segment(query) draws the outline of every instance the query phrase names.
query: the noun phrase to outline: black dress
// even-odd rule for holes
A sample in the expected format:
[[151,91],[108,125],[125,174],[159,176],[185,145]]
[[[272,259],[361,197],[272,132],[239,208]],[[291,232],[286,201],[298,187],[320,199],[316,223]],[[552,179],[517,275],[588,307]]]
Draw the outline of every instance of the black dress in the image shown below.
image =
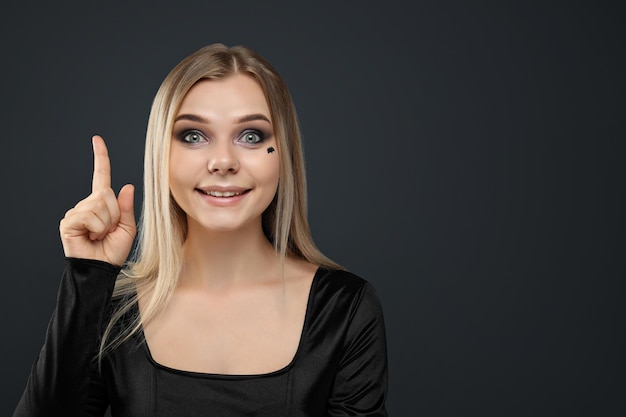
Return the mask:
[[375,291],[367,281],[349,272],[318,268],[312,282],[300,344],[291,363],[281,370],[261,375],[227,375],[196,373],[172,369],[154,362],[141,333],[106,356],[99,369],[93,360],[106,319],[112,291],[119,268],[99,261],[68,258],[58,294],[57,306],[50,322],[43,348],[34,364],[23,394],[12,417],[83,417],[102,416],[110,405],[112,417],[137,417],[266,416],[270,417],[339,416],[386,416],[387,376],[386,338],[381,307]]

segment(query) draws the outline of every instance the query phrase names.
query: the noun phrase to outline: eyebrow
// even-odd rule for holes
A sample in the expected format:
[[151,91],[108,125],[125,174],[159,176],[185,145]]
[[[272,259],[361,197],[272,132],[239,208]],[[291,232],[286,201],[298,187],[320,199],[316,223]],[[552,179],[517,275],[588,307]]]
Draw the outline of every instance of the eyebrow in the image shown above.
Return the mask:
[[[252,114],[243,116],[235,120],[236,123],[243,123],[251,121],[259,120],[263,120],[271,125],[271,121],[264,115],[259,113],[257,114]],[[210,122],[208,120],[200,116],[192,114],[182,114],[175,117],[175,122],[182,120],[186,120],[207,124]]]

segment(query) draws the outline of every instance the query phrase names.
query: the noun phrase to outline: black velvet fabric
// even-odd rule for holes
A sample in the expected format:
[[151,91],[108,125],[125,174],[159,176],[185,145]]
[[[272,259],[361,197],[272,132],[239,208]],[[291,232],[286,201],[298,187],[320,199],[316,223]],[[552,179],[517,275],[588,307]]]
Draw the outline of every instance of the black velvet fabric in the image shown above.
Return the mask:
[[225,375],[197,373],[172,369],[154,362],[141,333],[104,358],[100,371],[93,362],[101,332],[109,310],[112,290],[119,268],[97,261],[68,258],[60,287],[57,306],[49,325],[44,345],[34,364],[23,394],[12,417],[101,417],[110,406],[112,417],[144,417],[257,416],[261,417],[386,416],[387,376],[386,338],[383,315],[377,294],[370,283],[349,272],[318,268],[312,283],[300,345],[291,363],[284,368],[271,373],[258,375]]

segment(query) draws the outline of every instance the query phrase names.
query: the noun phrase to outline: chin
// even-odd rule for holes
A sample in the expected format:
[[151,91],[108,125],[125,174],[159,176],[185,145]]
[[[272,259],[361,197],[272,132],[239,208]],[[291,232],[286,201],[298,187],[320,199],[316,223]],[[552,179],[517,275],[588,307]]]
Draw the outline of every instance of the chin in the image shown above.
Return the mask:
[[260,217],[254,221],[237,219],[220,219],[214,217],[210,219],[197,219],[193,222],[195,226],[199,231],[213,233],[230,233],[254,229],[256,227],[261,228],[261,222]]

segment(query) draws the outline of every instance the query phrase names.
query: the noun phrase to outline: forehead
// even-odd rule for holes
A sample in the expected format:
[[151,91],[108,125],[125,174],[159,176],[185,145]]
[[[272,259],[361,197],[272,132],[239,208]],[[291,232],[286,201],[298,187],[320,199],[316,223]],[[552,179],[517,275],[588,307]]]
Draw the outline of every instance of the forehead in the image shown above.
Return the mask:
[[204,79],[197,82],[186,94],[179,109],[179,114],[188,113],[219,117],[231,116],[235,117],[253,113],[263,113],[269,118],[270,114],[269,107],[263,91],[257,81],[250,76],[242,74],[234,74],[222,79]]

